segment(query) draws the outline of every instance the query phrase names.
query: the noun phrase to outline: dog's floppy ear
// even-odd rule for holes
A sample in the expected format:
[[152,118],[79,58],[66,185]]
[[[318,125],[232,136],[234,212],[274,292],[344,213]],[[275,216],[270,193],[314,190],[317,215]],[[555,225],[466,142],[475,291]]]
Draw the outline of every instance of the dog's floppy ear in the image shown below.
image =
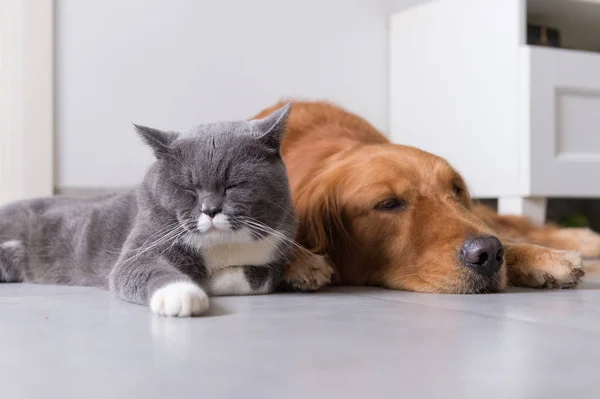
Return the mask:
[[314,253],[335,257],[335,250],[339,248],[334,242],[349,241],[349,235],[343,221],[343,212],[336,186],[332,184],[327,184],[323,179],[312,177],[301,184],[296,197],[296,211],[299,221],[298,237],[308,250]]

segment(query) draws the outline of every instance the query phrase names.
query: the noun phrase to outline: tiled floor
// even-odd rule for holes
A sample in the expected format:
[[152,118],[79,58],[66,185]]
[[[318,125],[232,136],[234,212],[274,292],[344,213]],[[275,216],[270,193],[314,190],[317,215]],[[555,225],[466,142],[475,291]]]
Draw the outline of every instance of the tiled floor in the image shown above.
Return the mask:
[[148,309],[113,299],[105,291],[89,288],[0,284],[0,398],[279,398],[488,398],[600,398],[600,275],[591,274],[580,289],[559,291],[514,290],[503,294],[468,296],[419,294],[375,289],[337,288],[317,294],[287,294],[252,297],[215,298],[210,316],[193,319],[167,319],[153,316]]

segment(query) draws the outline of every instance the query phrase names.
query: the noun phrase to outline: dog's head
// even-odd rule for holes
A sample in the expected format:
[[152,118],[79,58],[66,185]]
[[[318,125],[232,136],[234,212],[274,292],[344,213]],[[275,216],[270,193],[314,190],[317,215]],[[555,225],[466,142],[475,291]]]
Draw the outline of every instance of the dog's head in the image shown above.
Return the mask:
[[411,147],[391,144],[359,145],[330,157],[312,173],[296,185],[294,196],[300,223],[299,240],[313,251],[329,255],[336,265],[338,282],[346,284],[370,285],[424,292],[463,293],[493,292],[504,289],[506,281],[502,244],[484,224],[472,214],[470,196],[462,178],[444,159]]

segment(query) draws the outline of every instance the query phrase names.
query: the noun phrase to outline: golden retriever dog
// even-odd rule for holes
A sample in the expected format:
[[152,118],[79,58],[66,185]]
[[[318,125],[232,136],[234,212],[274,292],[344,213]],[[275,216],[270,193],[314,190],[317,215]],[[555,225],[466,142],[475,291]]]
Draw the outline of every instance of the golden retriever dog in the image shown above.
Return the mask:
[[[299,251],[300,258],[289,266],[284,280],[295,289],[313,290],[328,283],[345,285],[378,286],[393,289],[435,293],[483,293],[503,291],[508,284],[539,288],[569,288],[577,285],[584,274],[581,254],[591,257],[600,257],[600,236],[587,229],[562,229],[550,226],[537,226],[522,218],[498,215],[489,209],[473,203],[462,176],[444,159],[416,148],[393,144],[365,120],[334,105],[323,102],[294,102],[282,144],[282,154],[287,167],[294,201],[300,225],[296,240],[307,251]],[[260,112],[256,118],[272,113],[281,103]],[[323,255],[318,261],[303,262],[311,257],[308,253]]]

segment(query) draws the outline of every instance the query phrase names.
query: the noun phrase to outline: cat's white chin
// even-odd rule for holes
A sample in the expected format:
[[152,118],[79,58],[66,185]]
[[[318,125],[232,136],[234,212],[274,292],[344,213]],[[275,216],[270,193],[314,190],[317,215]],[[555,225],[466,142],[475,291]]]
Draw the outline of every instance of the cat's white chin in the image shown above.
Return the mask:
[[197,228],[198,232],[203,233],[208,233],[214,231],[214,230],[227,232],[232,231],[232,227],[228,217],[224,213],[219,213],[212,218],[205,214],[201,214],[198,218],[197,223]]
[[188,235],[183,240],[190,246],[199,249],[207,248],[219,245],[249,243],[254,241],[252,233],[246,229],[222,231],[215,228],[201,234],[200,232]]

